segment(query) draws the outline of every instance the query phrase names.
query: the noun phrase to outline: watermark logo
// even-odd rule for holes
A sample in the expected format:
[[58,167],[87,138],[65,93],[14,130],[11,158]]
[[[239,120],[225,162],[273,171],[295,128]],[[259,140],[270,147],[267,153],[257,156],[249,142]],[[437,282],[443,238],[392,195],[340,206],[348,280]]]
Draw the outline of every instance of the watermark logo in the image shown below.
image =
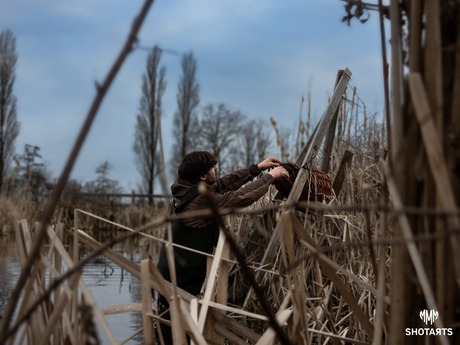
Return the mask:
[[434,310],[435,309],[429,310],[425,310],[427,309],[420,311],[419,315],[421,320],[427,325],[431,325],[438,319],[439,315],[438,311]]
[[429,310],[425,309],[420,311],[419,314],[420,319],[425,323],[426,327],[420,328],[406,328],[405,331],[406,336],[452,336],[453,332],[452,328],[441,327],[431,327],[440,316],[438,311],[433,309]]

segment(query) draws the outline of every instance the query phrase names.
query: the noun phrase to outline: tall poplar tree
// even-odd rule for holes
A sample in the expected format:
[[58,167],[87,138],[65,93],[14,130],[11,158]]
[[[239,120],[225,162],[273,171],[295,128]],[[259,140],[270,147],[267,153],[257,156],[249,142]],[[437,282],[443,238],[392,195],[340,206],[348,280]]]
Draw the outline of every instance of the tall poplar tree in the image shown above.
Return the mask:
[[[158,174],[158,170],[161,166],[160,157],[158,146],[161,140],[161,124],[162,106],[161,102],[166,86],[165,75],[167,70],[164,66],[159,68],[161,56],[161,49],[156,45],[149,54],[147,60],[146,71],[143,76],[142,89],[142,95],[140,101],[140,105],[136,123],[133,149],[135,153],[135,160],[137,168],[141,176],[141,192],[150,194],[154,194],[155,179]],[[149,202],[153,203],[153,198],[149,198]]]
[[12,159],[14,154],[14,147],[15,141],[19,133],[19,123],[17,119],[16,104],[17,100],[13,93],[13,89],[15,78],[15,70],[17,59],[15,38],[13,34],[9,29],[0,33],[0,192],[2,189],[4,180],[7,174]]
[[200,100],[199,95],[199,85],[196,78],[197,64],[192,52],[183,55],[181,63],[182,69],[182,76],[178,85],[177,102],[177,110],[174,116],[173,125],[173,132],[174,138],[173,155],[171,161],[171,166],[172,172],[175,176],[179,164],[184,156],[192,150],[196,148],[196,141],[197,135],[196,131],[198,127],[198,116],[196,112]]

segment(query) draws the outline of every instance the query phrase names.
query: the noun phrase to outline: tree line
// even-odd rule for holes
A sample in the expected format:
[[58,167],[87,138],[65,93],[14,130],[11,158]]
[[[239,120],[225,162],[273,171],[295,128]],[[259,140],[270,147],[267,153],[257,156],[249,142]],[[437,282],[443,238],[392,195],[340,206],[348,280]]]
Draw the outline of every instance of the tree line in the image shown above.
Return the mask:
[[[290,128],[279,126],[275,120],[265,121],[261,119],[254,119],[223,103],[201,105],[197,63],[192,51],[183,54],[180,62],[181,74],[177,87],[176,104],[173,120],[171,157],[166,158],[162,130],[162,117],[165,112],[162,101],[167,86],[166,75],[166,67],[161,65],[162,49],[156,45],[149,52],[141,82],[139,105],[137,112],[132,145],[134,156],[134,165],[137,169],[140,182],[135,192],[145,195],[169,194],[168,176],[175,176],[182,158],[188,153],[195,150],[206,150],[214,153],[218,161],[218,173],[221,174],[244,167],[261,160],[273,153],[285,161],[294,160],[300,150],[306,142],[312,130],[311,122],[310,97],[306,101],[302,95],[298,126],[295,137]],[[48,196],[55,184],[51,173],[41,159],[40,147],[32,144],[25,144],[22,154],[15,151],[15,142],[20,130],[20,124],[17,118],[17,99],[14,94],[15,70],[18,57],[16,51],[16,38],[10,30],[0,31],[0,193],[9,197],[23,197],[38,203]],[[343,102],[340,113],[344,120],[339,122],[338,137],[343,137],[340,133],[341,123],[348,123],[346,140],[354,150],[368,150],[362,141],[370,142],[371,136],[381,143],[382,137],[375,128],[381,126],[376,121],[376,114],[371,115],[372,126],[367,125],[368,115],[364,104],[355,107],[356,86],[353,91],[350,110],[346,106],[348,102]],[[86,193],[115,194],[125,193],[119,182],[110,178],[110,173],[113,167],[108,159],[98,165],[95,170],[96,179],[82,183],[76,180],[68,180],[66,194]],[[307,101],[307,121],[302,121],[303,105]],[[357,112],[359,108],[364,109],[361,116]],[[357,117],[363,117],[364,122],[360,123]],[[353,132],[350,127],[352,123],[356,124]],[[354,117],[354,121],[345,118]],[[153,197],[148,200],[153,203]]]
[[[173,119],[173,141],[172,154],[167,165],[165,161],[161,122],[163,112],[162,103],[162,98],[166,88],[166,67],[160,66],[162,51],[160,47],[154,46],[148,55],[145,72],[142,81],[142,93],[137,119],[133,149],[135,154],[137,168],[141,177],[142,184],[139,189],[145,193],[154,194],[155,185],[162,185],[164,191],[167,171],[174,176],[183,157],[188,153],[195,150],[207,150],[212,152],[216,155],[219,165],[219,172],[223,173],[249,165],[264,158],[272,148],[272,142],[270,124],[261,120],[253,120],[238,110],[233,110],[227,105],[222,103],[216,104],[211,103],[200,107],[200,88],[197,78],[197,62],[192,52],[184,53],[181,60],[181,69],[182,73],[178,86],[176,100],[177,107]],[[164,166],[169,165],[169,171]]]
[[[149,52],[141,83],[139,103],[132,146],[134,154],[134,162],[140,177],[137,193],[154,195],[161,186],[161,192],[168,192],[168,175],[175,176],[179,163],[186,154],[194,150],[209,150],[215,154],[219,163],[219,173],[223,173],[249,165],[264,158],[273,148],[273,135],[269,122],[253,119],[223,103],[200,105],[200,87],[197,76],[197,61],[191,51],[182,55],[180,68],[182,73],[177,88],[176,107],[173,118],[173,137],[171,158],[166,159],[161,122],[164,112],[162,101],[167,85],[166,76],[166,67],[161,66],[162,49],[155,45]],[[24,197],[33,201],[39,202],[48,196],[53,187],[53,179],[42,159],[39,146],[26,143],[21,154],[16,151],[15,143],[20,131],[20,123],[17,114],[17,99],[14,93],[15,72],[18,56],[16,50],[16,38],[10,30],[0,31],[0,190],[2,194],[11,197]],[[68,182],[68,193],[88,192],[93,193],[124,193],[119,181],[110,179],[111,164],[107,159],[95,169],[96,176],[94,180],[83,183],[73,180]]]

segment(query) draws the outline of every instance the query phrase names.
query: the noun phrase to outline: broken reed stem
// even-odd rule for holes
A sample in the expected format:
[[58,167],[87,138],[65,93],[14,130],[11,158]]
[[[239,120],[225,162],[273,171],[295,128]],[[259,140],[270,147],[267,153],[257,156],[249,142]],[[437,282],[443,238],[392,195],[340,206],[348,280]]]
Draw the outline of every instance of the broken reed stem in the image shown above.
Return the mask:
[[40,226],[33,242],[29,257],[26,264],[22,269],[16,285],[11,295],[3,320],[4,320],[1,333],[6,335],[8,332],[9,324],[12,319],[23,288],[28,278],[33,265],[45,240],[47,228],[78,156],[81,149],[104,98],[126,58],[133,48],[138,39],[137,36],[143,22],[146,17],[153,0],[145,0],[140,12],[134,21],[127,39],[119,55],[114,63],[102,85],[97,85],[97,92],[86,118],[64,168],[53,190],[52,194],[45,205],[43,213],[40,219]]

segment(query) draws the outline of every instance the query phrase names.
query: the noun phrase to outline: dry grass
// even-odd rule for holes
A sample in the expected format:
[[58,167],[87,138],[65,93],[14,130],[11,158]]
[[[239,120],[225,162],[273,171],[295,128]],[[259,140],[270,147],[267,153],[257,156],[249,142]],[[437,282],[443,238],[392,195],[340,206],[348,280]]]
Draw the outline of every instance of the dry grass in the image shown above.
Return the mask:
[[[276,191],[273,187],[264,197],[243,211],[226,210],[225,223],[231,237],[222,236],[212,263],[207,284],[203,288],[203,298],[198,301],[200,311],[193,316],[193,297],[180,291],[181,301],[171,300],[171,306],[181,309],[172,318],[178,338],[184,331],[192,335],[197,343],[201,341],[222,343],[225,338],[228,343],[243,344],[248,343],[269,344],[276,342],[281,333],[274,334],[274,320],[282,320],[282,331],[294,344],[334,344],[343,342],[368,344],[373,340],[379,297],[382,310],[378,324],[387,325],[389,266],[390,251],[386,235],[389,231],[385,218],[379,211],[360,207],[386,203],[383,175],[374,155],[366,155],[374,141],[373,135],[366,135],[363,141],[368,147],[356,152],[352,165],[345,171],[345,179],[340,193],[327,204],[314,202],[288,206],[273,199]],[[103,313],[143,311],[144,339],[148,342],[151,337],[152,320],[158,319],[149,306],[151,302],[150,289],[154,289],[172,297],[177,288],[164,281],[154,267],[169,220],[168,211],[164,206],[134,205],[118,209],[108,220],[100,217],[98,208],[73,211],[57,211],[55,229],[48,229],[49,254],[38,259],[28,284],[33,290],[26,290],[26,296],[12,325],[18,326],[8,336],[33,342],[38,331],[52,320],[63,319],[62,327],[46,330],[62,343],[69,340],[99,342],[92,330],[92,322],[98,322],[112,343],[116,342],[104,318]],[[65,230],[79,242],[69,247],[78,248],[82,243],[90,248],[90,253],[80,262],[81,266],[95,255],[102,252],[119,265],[141,280],[143,296],[139,304],[130,306],[115,306],[102,311],[79,276],[79,268],[65,272],[60,267],[75,267],[74,248],[67,252],[61,243]],[[111,251],[109,245],[122,240],[132,241],[139,248],[143,248],[147,261],[142,265],[135,264]],[[16,229],[24,263],[31,239],[27,221],[21,221]],[[332,152],[330,176],[334,177],[344,151],[350,148],[346,140],[337,140]],[[85,233],[94,229],[107,229],[107,236],[98,235],[99,243]],[[232,251],[227,259],[224,253],[231,248],[232,238],[241,250],[242,256]],[[350,128],[349,122],[356,121],[352,116],[342,117],[340,128]],[[40,277],[48,273],[56,279],[47,285]],[[318,165],[322,158],[319,154],[311,164]],[[379,294],[378,270],[383,278]]]
[[[379,216],[373,212],[366,214],[358,208],[348,212],[334,210],[334,206],[343,204],[343,200],[349,200],[351,194],[361,203],[377,198],[381,194],[378,170],[373,163],[348,176],[346,188],[327,206],[328,211],[284,211],[276,207],[283,203],[273,202],[274,189],[256,203],[245,210],[226,217],[226,224],[230,226],[236,240],[245,251],[247,264],[255,273],[259,284],[264,287],[266,299],[276,312],[280,307],[293,312],[286,319],[284,327],[294,343],[303,342],[311,344],[335,343],[337,339],[345,339],[349,342],[368,343],[372,336],[362,323],[364,317],[367,322],[374,323],[377,284],[374,264],[370,258],[369,234],[367,230],[366,219],[370,218],[372,222],[372,238],[379,236]],[[66,254],[53,230],[48,229],[51,251],[60,254],[51,261],[51,256],[42,256],[36,278],[40,282],[33,291],[28,308],[24,305],[21,309],[28,326],[21,332],[15,334],[16,339],[28,339],[43,326],[33,315],[43,315],[48,320],[59,315],[68,320],[64,328],[54,329],[54,334],[64,342],[66,338],[81,337],[95,339],[95,335],[88,331],[81,333],[82,329],[92,329],[91,322],[106,323],[102,320],[104,312],[97,307],[97,303],[89,294],[78,274],[62,278],[63,272],[55,271],[54,276],[62,280],[57,290],[51,290],[39,277],[53,266],[51,262],[57,263],[56,258],[64,260],[63,265],[72,266],[71,254]],[[210,321],[205,324],[210,334],[204,333],[207,340],[233,337],[233,343],[245,342],[244,332],[265,336],[259,339],[272,339],[266,332],[269,326],[259,300],[241,270],[241,266],[231,254],[229,264],[228,305],[239,311],[227,313],[224,329]],[[138,225],[142,228],[139,243],[146,244],[145,253],[155,258],[158,254],[166,224],[164,209],[129,207],[117,216],[126,223],[107,222],[108,226],[119,229],[115,233],[125,237]],[[161,277],[154,281],[142,275],[140,267],[112,254],[111,259],[141,279],[149,280],[148,287],[161,290]],[[60,303],[42,303],[33,311],[27,311],[34,298],[57,301],[69,295]],[[287,243],[285,237],[279,238],[267,253],[267,245],[281,229],[284,235],[293,230]],[[94,251],[103,247],[80,232],[80,239]],[[27,222],[21,222],[17,230],[25,242],[29,241]],[[86,225],[95,223],[84,219],[93,217],[78,211],[78,224]],[[388,252],[376,246],[376,260],[387,260]],[[69,304],[68,298],[84,298],[85,304]],[[362,311],[362,315],[357,315],[349,304],[355,304]],[[212,305],[211,314],[224,307],[220,305]],[[304,338],[299,338],[299,328],[303,323]],[[236,321],[246,331],[240,331],[232,322]],[[109,327],[106,331],[108,339],[113,339]],[[120,310],[131,311],[143,307],[132,307]],[[349,291],[349,295],[343,296],[344,287]],[[191,332],[190,325],[186,323],[183,327]],[[26,249],[21,259],[25,261]],[[315,208],[322,205],[310,204]],[[69,333],[69,327],[75,331]],[[111,251],[105,250],[106,256]],[[23,243],[22,248],[29,247]],[[307,237],[298,232],[304,232]]]
[[[381,215],[377,212],[359,209],[359,204],[374,205],[382,201],[382,178],[378,167],[373,161],[367,161],[367,166],[354,166],[348,175],[346,185],[342,193],[328,205],[328,211],[322,212],[311,211],[306,213],[296,211],[295,217],[304,233],[310,238],[313,247],[303,241],[301,236],[293,236],[292,248],[283,247],[283,243],[279,242],[266,253],[267,245],[275,232],[276,226],[275,218],[280,217],[280,211],[270,211],[262,216],[242,215],[235,232],[237,238],[248,254],[247,259],[251,266],[265,268],[258,272],[258,282],[266,288],[267,297],[275,309],[280,306],[288,291],[295,291],[299,295],[297,302],[304,304],[310,337],[309,342],[313,344],[332,343],[331,334],[367,343],[372,339],[372,334],[367,334],[356,315],[335,285],[333,280],[340,280],[350,292],[350,296],[362,310],[367,320],[374,322],[377,300],[377,262],[384,261],[384,274],[388,281],[389,247],[382,230]],[[234,279],[229,291],[229,295],[237,305],[255,313],[262,313],[254,295],[236,264],[231,269]],[[246,318],[245,323],[251,328],[261,330],[268,325],[257,320],[250,321]],[[262,209],[271,204],[270,198],[266,198],[251,207]],[[357,205],[350,211],[335,211],[334,206]],[[270,258],[261,264],[263,255]],[[288,253],[292,258],[288,267]],[[329,276],[325,271],[329,271],[332,266]],[[325,258],[318,259],[319,254]],[[389,287],[385,287],[386,295]],[[290,278],[293,274],[297,279]]]
[[[105,321],[104,313],[142,311],[144,343],[153,343],[152,322],[166,322],[151,309],[151,288],[170,298],[174,340],[182,345],[186,332],[198,344],[230,343],[235,344],[406,344],[403,328],[415,324],[420,306],[438,310],[443,317],[436,320],[435,326],[455,326],[458,322],[458,292],[460,269],[455,255],[458,251],[458,217],[446,217],[446,213],[459,215],[447,167],[458,166],[458,145],[450,145],[446,157],[441,150],[443,131],[435,126],[448,118],[437,105],[442,104],[442,76],[458,76],[460,69],[449,70],[441,76],[441,63],[440,16],[427,16],[417,4],[407,12],[412,24],[421,24],[421,17],[428,21],[425,26],[411,26],[408,83],[404,83],[401,47],[396,39],[391,40],[393,55],[393,116],[391,161],[386,162],[387,128],[367,113],[365,107],[358,107],[357,90],[353,89],[350,102],[341,102],[329,172],[333,178],[340,168],[345,149],[354,152],[353,160],[343,171],[343,183],[339,192],[328,205],[315,203],[289,204],[273,200],[274,190],[246,210],[213,210],[212,214],[224,225],[215,254],[210,260],[209,275],[201,298],[197,299],[164,280],[154,265],[162,241],[163,233],[172,219],[161,210],[131,208],[115,214],[109,222],[96,217],[91,220],[81,212],[66,225],[76,242],[69,253],[62,246],[60,225],[47,230],[50,254],[33,257],[34,264],[24,286],[22,299],[6,333],[0,334],[0,343],[47,343],[52,338],[56,344],[99,343],[93,325],[98,321],[112,345],[117,343]],[[140,279],[143,293],[139,304],[102,311],[79,276],[81,266],[100,253]],[[112,244],[138,235],[146,245],[146,255],[155,260],[144,259],[140,266],[109,250]],[[116,229],[118,237],[101,244],[80,229],[99,223]],[[16,229],[22,263],[26,262],[32,242],[27,222],[22,220]],[[0,199],[2,220],[9,224],[22,215],[11,202]],[[310,110],[306,124],[300,120],[296,149],[310,131]],[[397,18],[408,9],[399,9],[399,1],[390,4],[391,18]],[[92,251],[78,263],[75,254],[83,243]],[[429,14],[440,9],[435,6],[454,6],[454,2],[429,2]],[[401,20],[393,20],[391,33],[402,38]],[[317,154],[309,164],[318,168],[326,157]],[[460,106],[457,99],[447,100],[458,118]],[[420,69],[422,48],[427,50],[426,65]],[[420,336],[408,340],[420,344],[431,340]],[[286,146],[278,134],[277,140],[283,154]],[[460,89],[460,78],[454,78],[454,90]],[[448,344],[447,336],[439,336],[439,343]],[[455,139],[460,131],[456,126],[452,134]],[[54,279],[47,283],[44,278],[47,274]],[[422,37],[426,37],[426,46],[421,47]],[[403,109],[401,95],[407,95]],[[445,218],[427,217],[429,213]],[[63,263],[70,270],[62,271]]]
[[25,199],[18,200],[14,200],[1,196],[0,197],[0,222],[1,226],[0,231],[0,236],[10,236],[14,234],[15,225],[18,219],[25,219],[34,222],[39,216],[39,209],[36,204],[32,202]]

